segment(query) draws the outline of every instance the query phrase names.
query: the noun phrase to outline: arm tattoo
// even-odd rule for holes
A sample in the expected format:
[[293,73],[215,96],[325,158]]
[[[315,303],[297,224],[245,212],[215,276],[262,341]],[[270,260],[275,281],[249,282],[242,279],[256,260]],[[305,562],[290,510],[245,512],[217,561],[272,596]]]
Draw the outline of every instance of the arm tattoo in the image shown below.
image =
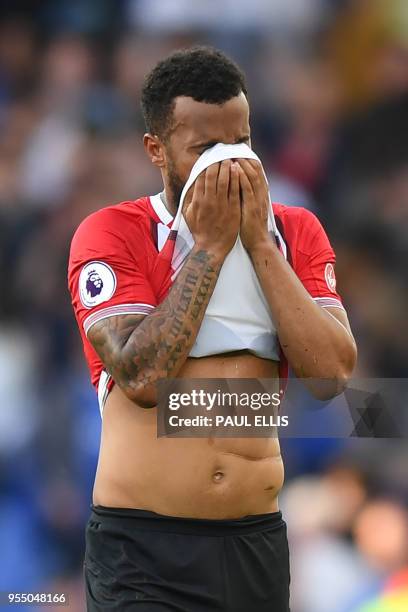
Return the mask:
[[190,254],[178,275],[165,300],[149,315],[120,315],[101,320],[93,325],[89,331],[88,338],[104,364],[107,370],[129,398],[136,401],[147,394],[154,397],[155,383],[160,379],[176,376],[186,359],[196,338],[207,306],[217,281],[222,262],[212,261],[212,257],[205,251],[201,250]]

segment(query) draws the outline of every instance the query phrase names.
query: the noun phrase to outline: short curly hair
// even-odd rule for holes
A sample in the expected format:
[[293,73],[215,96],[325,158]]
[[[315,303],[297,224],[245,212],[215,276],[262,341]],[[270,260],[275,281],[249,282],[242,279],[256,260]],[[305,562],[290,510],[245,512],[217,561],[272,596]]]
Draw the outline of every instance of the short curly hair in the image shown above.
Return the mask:
[[141,105],[147,131],[157,135],[164,139],[168,134],[171,124],[175,98],[179,96],[192,97],[195,101],[213,104],[222,104],[243,92],[247,96],[247,88],[244,74],[236,64],[223,53],[211,47],[199,46],[177,51],[158,63],[146,77],[142,88]]

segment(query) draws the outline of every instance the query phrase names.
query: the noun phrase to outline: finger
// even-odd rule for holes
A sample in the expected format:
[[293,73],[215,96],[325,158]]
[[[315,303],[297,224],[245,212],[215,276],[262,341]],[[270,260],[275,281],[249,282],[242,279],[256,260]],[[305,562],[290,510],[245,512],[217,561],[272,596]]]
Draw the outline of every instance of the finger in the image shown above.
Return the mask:
[[244,159],[240,159],[239,161],[242,168],[248,177],[252,184],[253,183],[255,182],[258,176],[258,173],[256,169],[251,165],[250,160]]
[[259,161],[252,159],[246,159],[246,161],[251,167],[251,168],[257,172],[261,172],[262,171],[262,167]]
[[209,198],[213,198],[216,194],[217,182],[218,175],[220,168],[220,164],[216,163],[209,166],[205,173],[205,196]]
[[188,210],[194,201],[201,201],[204,194],[205,176],[205,172],[201,172],[197,178],[188,190],[185,196],[183,204],[183,214],[186,214]]
[[263,169],[260,163],[255,160],[241,159],[243,160],[238,160],[243,163],[241,166],[245,172],[251,183],[254,191],[258,193],[263,190],[267,190],[268,188],[264,174]]
[[244,201],[247,197],[252,197],[254,194],[253,188],[251,183],[245,171],[244,170],[240,164],[239,169],[239,181],[243,196]]
[[229,202],[231,208],[238,207],[240,206],[240,187],[239,170],[240,168],[238,162],[234,162],[231,164],[230,175],[230,179],[229,192],[228,196]]
[[227,200],[229,186],[230,180],[230,174],[231,162],[229,159],[223,161],[220,166],[220,170],[218,175],[217,184],[217,196],[221,197],[225,197],[225,200]]
[[186,212],[192,201],[194,197],[195,188],[195,184],[194,184],[192,185],[191,185],[186,194],[184,198],[183,205],[183,212]]
[[205,180],[206,176],[204,171],[199,174],[194,184],[194,197],[200,197],[204,196],[205,188]]
[[252,159],[246,158],[242,158],[238,161],[242,161],[245,167],[248,171],[252,172],[252,171],[258,174],[262,174],[262,166],[259,161]]

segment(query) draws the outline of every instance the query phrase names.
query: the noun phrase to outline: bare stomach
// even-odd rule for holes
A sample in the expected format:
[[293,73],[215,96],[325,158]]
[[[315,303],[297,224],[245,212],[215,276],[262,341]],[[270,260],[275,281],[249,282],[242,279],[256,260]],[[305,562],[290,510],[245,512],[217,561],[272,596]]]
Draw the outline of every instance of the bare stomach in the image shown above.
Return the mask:
[[[101,506],[145,509],[165,515],[185,517],[219,519],[274,512],[278,509],[277,495],[283,484],[284,472],[278,438],[157,438],[156,409],[142,409],[127,399],[116,385],[108,397],[104,408],[101,445],[93,498],[94,504]],[[278,363],[258,358],[247,353],[230,354],[188,360],[178,376],[186,378],[275,378],[278,391]]]

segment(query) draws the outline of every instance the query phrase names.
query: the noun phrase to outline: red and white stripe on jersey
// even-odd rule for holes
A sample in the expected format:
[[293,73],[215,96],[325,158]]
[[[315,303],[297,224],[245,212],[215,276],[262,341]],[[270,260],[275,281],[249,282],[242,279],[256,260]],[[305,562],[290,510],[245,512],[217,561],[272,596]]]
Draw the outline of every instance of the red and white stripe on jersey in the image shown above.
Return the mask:
[[95,312],[86,318],[83,323],[83,327],[86,335],[88,335],[89,330],[95,323],[112,316],[131,314],[136,314],[147,315],[154,310],[154,306],[147,304],[138,303],[140,304],[122,304],[104,308]]
[[324,307],[329,307],[340,308],[344,310],[344,307],[340,300],[336,299],[337,298],[325,297],[315,297],[314,300],[319,306]]

